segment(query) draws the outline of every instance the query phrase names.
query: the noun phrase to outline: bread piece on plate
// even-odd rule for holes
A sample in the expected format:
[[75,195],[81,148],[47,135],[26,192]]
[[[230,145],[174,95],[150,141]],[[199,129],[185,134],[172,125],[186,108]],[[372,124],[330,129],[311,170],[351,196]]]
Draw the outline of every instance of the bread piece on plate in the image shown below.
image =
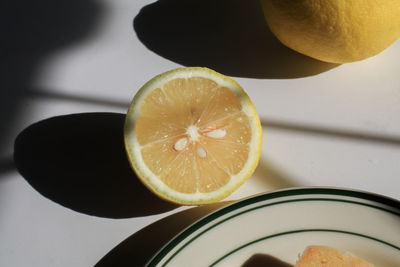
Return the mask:
[[344,252],[337,250],[333,248],[322,246],[308,246],[305,250],[301,256],[295,267],[374,267],[374,264],[369,263],[364,260],[357,257],[348,252]]

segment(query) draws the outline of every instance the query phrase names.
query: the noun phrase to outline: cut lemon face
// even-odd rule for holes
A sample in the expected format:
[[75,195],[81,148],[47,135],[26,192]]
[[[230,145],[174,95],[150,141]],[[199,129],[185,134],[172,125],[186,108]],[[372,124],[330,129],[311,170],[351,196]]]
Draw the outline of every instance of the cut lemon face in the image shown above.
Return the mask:
[[176,69],[162,74],[155,77],[148,82],[137,92],[127,113],[124,132],[125,145],[130,163],[139,178],[150,190],[163,199],[185,205],[195,205],[216,202],[226,197],[241,185],[254,172],[260,156],[262,137],[260,121],[254,106],[247,95],[239,85],[231,79],[210,69],[197,67],[189,67]]

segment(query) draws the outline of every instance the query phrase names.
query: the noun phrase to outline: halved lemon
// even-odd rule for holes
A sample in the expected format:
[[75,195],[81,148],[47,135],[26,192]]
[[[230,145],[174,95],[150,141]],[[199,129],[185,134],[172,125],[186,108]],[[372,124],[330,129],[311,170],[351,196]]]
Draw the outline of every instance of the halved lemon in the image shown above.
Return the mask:
[[210,69],[197,67],[187,67],[169,71],[155,77],[145,84],[136,94],[127,113],[124,131],[125,145],[130,163],[139,178],[150,190],[163,199],[185,205],[195,205],[216,202],[226,197],[241,185],[254,172],[260,156],[262,139],[262,132],[259,118],[255,108],[250,99],[238,83],[231,79]]

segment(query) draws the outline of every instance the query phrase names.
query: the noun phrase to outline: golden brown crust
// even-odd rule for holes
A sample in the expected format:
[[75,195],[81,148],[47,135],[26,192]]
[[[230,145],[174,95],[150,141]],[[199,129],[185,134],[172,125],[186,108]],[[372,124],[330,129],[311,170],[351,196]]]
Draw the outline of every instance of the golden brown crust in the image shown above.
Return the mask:
[[357,257],[348,252],[344,252],[337,250],[333,248],[322,246],[308,246],[305,250],[297,263],[294,267],[374,267],[374,264],[369,263],[364,260]]

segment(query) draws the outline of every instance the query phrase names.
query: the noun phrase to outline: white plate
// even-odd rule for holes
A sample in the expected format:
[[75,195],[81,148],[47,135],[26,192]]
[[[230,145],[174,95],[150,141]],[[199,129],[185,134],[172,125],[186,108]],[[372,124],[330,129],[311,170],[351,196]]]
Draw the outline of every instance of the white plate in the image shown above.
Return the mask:
[[268,257],[272,256],[290,264],[294,265],[300,253],[309,245],[321,245],[334,247],[338,249],[348,251],[378,266],[385,267],[400,267],[400,202],[378,195],[362,192],[341,189],[323,188],[298,188],[269,193],[246,199],[225,207],[205,217],[186,229],[156,254],[148,264],[150,266],[238,266],[250,266],[249,262],[267,262]]

